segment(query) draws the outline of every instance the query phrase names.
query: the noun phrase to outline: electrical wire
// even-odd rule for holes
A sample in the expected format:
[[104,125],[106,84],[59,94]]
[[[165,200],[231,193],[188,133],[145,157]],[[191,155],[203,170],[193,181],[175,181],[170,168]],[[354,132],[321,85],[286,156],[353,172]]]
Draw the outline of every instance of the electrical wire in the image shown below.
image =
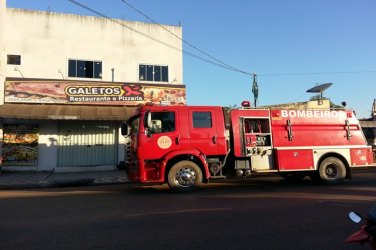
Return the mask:
[[[235,68],[220,61],[216,59],[214,59],[218,62],[215,62],[184,50],[176,47],[156,38],[142,32],[129,26],[117,19],[110,18],[110,17],[79,2],[74,0],[67,0],[70,2],[95,14],[113,22],[126,28],[141,35],[161,44],[170,48],[178,51],[195,58],[211,64],[220,67],[245,74],[252,75],[252,74]],[[160,27],[164,27],[162,25],[158,24]],[[183,41],[183,40],[174,34],[177,37]],[[163,28],[166,30],[168,29]]]
[[158,39],[144,33],[133,28],[129,26],[117,19],[110,18],[110,17],[104,14],[85,5],[80,3],[80,2],[73,0],[67,0],[87,10],[113,22],[126,28],[130,30],[148,38],[164,45],[173,49],[181,51],[182,50],[178,48],[164,42]]
[[310,75],[321,75],[340,74],[355,74],[372,73],[376,73],[376,71],[372,70],[367,70],[363,71],[349,71],[331,72],[320,72],[302,73],[286,73],[268,74],[258,74],[257,76],[265,77],[266,76],[291,76]]
[[[248,75],[253,75],[256,73],[250,73],[236,68],[210,55],[189,42],[183,39],[170,31],[162,25],[158,23],[154,20],[130,4],[125,0],[119,0],[152,22],[171,34],[189,46],[198,51],[204,55],[210,58],[210,59],[205,58],[201,56],[186,51],[180,48],[174,46],[156,38],[142,32],[129,26],[117,19],[112,18],[79,2],[75,0],[67,0],[70,2],[95,14],[130,30],[154,41],[175,50],[200,60],[219,67],[229,70]],[[372,73],[376,73],[376,71],[372,70],[366,70],[362,71],[351,71],[329,72],[321,72],[299,73],[287,73],[265,74],[257,74],[257,76],[262,77],[268,77],[291,76],[314,75],[321,75],[344,74],[353,74]]]
[[204,55],[215,61],[220,64],[224,65],[226,69],[227,68],[244,74],[252,75],[252,74],[242,70],[236,68],[214,57],[200,49],[196,46],[180,37],[169,30],[167,29],[159,23],[155,21],[155,20],[148,16],[125,0],[119,0],[135,11],[163,29],[183,42],[192,48],[198,51]]
[[298,97],[290,101],[290,103],[294,102],[306,96],[307,94],[307,92],[304,93]]

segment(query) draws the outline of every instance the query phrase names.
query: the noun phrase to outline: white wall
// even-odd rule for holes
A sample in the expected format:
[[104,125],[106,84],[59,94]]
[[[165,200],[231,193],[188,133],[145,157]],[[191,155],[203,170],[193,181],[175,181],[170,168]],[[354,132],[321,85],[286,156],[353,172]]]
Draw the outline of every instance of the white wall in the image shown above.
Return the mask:
[[49,171],[57,167],[57,158],[58,160],[57,151],[58,144],[57,125],[57,121],[47,120],[39,123],[39,128],[38,151],[38,171]]
[[6,19],[5,17],[6,13],[6,1],[4,0],[0,0],[0,105],[4,104],[4,87],[6,63],[6,56],[4,40],[5,33]]
[[[35,78],[62,79],[61,73],[57,71],[62,70],[65,79],[68,75],[68,59],[93,60],[102,60],[102,81],[112,81],[112,68],[115,68],[115,82],[139,82],[138,67],[140,63],[155,65],[169,65],[169,82],[176,78],[175,84],[183,84],[182,73],[182,52],[165,46],[122,26],[104,18],[66,14],[24,10],[8,8],[6,18],[6,32],[5,41],[7,54],[14,54],[21,55],[22,64],[18,67],[25,78]],[[138,22],[123,21],[124,25],[158,39],[181,50],[183,42],[157,25]],[[6,70],[7,77],[21,77],[20,72],[14,70],[16,65],[7,65]],[[182,28],[175,26],[162,26],[177,36],[182,37]]]
[[121,133],[121,127],[119,127],[118,132],[118,139],[119,137],[118,144],[118,162],[125,161],[126,159],[126,145],[129,140],[129,138],[124,137]]

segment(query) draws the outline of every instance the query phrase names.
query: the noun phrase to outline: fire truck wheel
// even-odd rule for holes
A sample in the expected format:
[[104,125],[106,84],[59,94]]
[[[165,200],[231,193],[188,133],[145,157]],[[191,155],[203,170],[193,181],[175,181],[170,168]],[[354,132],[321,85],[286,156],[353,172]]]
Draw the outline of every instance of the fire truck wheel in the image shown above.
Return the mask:
[[171,189],[178,192],[189,192],[195,190],[202,182],[203,176],[201,170],[198,165],[191,161],[185,160],[186,161],[181,161],[172,166],[168,174],[168,184]]
[[343,162],[339,159],[335,157],[328,157],[321,162],[319,169],[319,174],[322,181],[327,184],[337,184],[341,182],[345,179],[346,175],[346,168]]

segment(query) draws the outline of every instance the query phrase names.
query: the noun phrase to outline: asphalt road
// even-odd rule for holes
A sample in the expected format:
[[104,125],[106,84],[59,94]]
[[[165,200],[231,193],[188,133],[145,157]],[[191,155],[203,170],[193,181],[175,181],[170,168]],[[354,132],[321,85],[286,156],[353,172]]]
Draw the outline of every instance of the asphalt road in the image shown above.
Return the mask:
[[[347,213],[352,210],[365,214],[372,205],[376,204],[376,171],[356,173],[353,179],[336,186],[317,185],[308,180],[297,184],[287,182],[277,177],[269,178],[256,178],[240,182],[225,182],[206,185],[197,192],[186,194],[171,193],[166,186],[146,186],[120,185],[5,191],[0,191],[0,249],[167,249],[312,249],[360,249],[360,245],[345,244],[343,240],[361,226],[348,220]],[[369,249],[367,245],[361,249]]]

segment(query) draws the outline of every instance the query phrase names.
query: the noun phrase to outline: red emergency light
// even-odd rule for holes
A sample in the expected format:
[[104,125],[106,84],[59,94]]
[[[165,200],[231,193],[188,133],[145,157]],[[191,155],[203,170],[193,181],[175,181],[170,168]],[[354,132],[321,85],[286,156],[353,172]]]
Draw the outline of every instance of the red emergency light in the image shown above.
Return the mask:
[[243,101],[241,104],[242,107],[245,108],[250,108],[251,106],[250,101]]

